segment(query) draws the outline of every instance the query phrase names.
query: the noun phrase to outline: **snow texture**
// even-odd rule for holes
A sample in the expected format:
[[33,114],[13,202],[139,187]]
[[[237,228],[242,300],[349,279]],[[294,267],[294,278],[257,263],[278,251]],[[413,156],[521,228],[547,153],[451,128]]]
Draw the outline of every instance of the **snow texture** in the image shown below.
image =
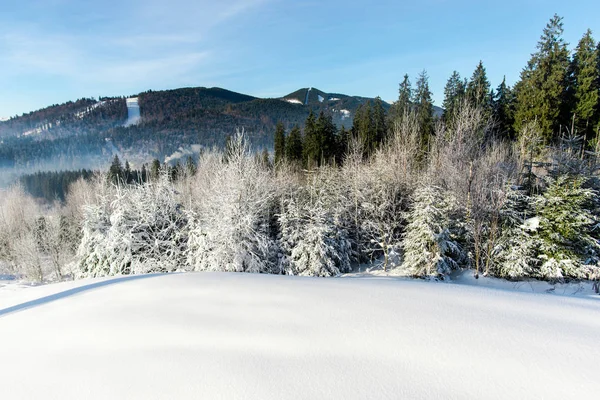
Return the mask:
[[596,368],[600,354],[600,302],[591,299],[532,294],[423,281],[383,278],[327,279],[250,274],[214,273],[190,273],[81,280],[0,293],[0,341],[4,344],[0,373],[3,379],[2,399],[183,399],[407,399],[595,398],[600,391]]
[[126,98],[126,102],[128,113],[128,118],[124,125],[126,127],[140,123],[141,119],[140,109],[137,96],[133,98]]
[[294,104],[303,104],[303,102],[297,99],[291,98],[293,99],[284,99],[288,102]]

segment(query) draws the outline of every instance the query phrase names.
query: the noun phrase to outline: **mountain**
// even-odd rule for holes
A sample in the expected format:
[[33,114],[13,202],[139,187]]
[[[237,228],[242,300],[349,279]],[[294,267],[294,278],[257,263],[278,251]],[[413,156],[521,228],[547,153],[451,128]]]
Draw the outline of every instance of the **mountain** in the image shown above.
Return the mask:
[[[315,88],[303,88],[280,98],[260,98],[219,88],[193,87],[158,91],[151,90],[131,96],[94,99],[86,98],[51,106],[0,122],[0,167],[12,169],[18,174],[40,170],[91,168],[104,167],[115,154],[130,161],[133,166],[150,161],[154,158],[161,160],[177,158],[175,154],[187,154],[201,147],[223,146],[227,135],[244,128],[254,148],[271,148],[276,124],[280,121],[289,129],[296,125],[302,126],[310,112],[330,114],[337,125],[349,128],[357,108],[373,99],[334,93],[327,93]],[[391,105],[383,102],[387,110]]]

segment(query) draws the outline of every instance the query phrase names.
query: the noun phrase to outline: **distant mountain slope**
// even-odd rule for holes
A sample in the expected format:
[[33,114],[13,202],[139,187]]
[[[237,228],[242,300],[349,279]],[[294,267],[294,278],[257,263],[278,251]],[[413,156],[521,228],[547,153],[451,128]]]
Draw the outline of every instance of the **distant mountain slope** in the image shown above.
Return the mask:
[[[315,88],[302,88],[281,98],[260,98],[219,88],[193,87],[170,90],[148,91],[135,95],[129,101],[138,100],[140,118],[135,118],[136,124],[128,124],[128,111],[125,98],[83,99],[49,107],[0,122],[0,167],[17,168],[19,173],[50,169],[93,168],[105,165],[115,153],[137,165],[155,158],[162,160],[183,149],[195,145],[207,147],[224,145],[226,136],[234,133],[236,129],[244,129],[255,148],[271,147],[276,124],[281,120],[288,130],[295,125],[302,126],[310,112],[330,114],[337,125],[349,128],[356,110],[372,98],[325,92]],[[387,109],[391,106],[384,102],[383,106]]]

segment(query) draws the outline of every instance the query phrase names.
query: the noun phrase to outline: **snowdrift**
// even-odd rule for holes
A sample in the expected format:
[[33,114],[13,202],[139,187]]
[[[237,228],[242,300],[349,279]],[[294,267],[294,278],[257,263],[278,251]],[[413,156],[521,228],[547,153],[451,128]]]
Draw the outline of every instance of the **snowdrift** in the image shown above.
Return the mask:
[[192,399],[341,399],[470,398],[483,399],[530,398],[594,398],[600,391],[597,373],[600,356],[600,304],[599,300],[388,278],[323,279],[251,274],[211,273],[184,274],[146,275],[77,281],[31,288],[0,291],[0,375],[3,381],[2,398],[11,399]]

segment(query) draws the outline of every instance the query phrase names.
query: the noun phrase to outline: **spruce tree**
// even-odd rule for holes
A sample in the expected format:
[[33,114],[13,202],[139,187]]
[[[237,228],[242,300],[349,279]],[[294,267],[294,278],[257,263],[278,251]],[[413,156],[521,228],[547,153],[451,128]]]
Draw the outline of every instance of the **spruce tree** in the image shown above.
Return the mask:
[[498,131],[503,138],[514,138],[514,132],[513,128],[514,122],[514,97],[512,89],[506,84],[505,76],[502,82],[494,93],[492,106],[494,117],[498,125]]
[[118,184],[123,182],[123,170],[122,165],[118,156],[119,155],[115,155],[113,159],[112,163],[109,169],[108,176],[107,175],[108,180],[114,184]]
[[303,157],[306,165],[309,169],[318,166],[320,158],[321,152],[319,137],[316,125],[316,119],[314,113],[311,111],[305,122],[303,150]]
[[129,162],[126,159],[125,164],[125,166],[123,172],[123,181],[128,184],[132,182],[133,181],[133,177]]
[[446,124],[450,124],[459,107],[464,95],[464,87],[460,75],[457,71],[454,71],[448,80],[444,89],[444,100],[442,106],[444,110],[443,118]]
[[537,121],[545,141],[550,142],[557,138],[561,124],[565,124],[563,103],[565,99],[567,87],[567,73],[569,62],[569,53],[567,45],[562,37],[563,31],[562,17],[554,15],[545,28],[537,46],[537,51],[533,53],[526,67],[522,70],[520,80],[515,88],[517,100],[515,115],[515,130],[518,132],[529,123]]
[[303,156],[303,148],[302,137],[300,129],[296,124],[292,129],[285,143],[285,157],[289,162],[301,164]]
[[424,69],[419,75],[416,84],[415,96],[413,101],[415,105],[417,116],[417,120],[419,125],[421,136],[421,143],[423,151],[427,151],[428,150],[430,138],[433,133],[434,122],[433,117],[433,105],[432,94],[429,88],[428,75]]
[[398,100],[394,103],[390,109],[389,117],[390,125],[392,125],[401,121],[405,114],[411,110],[411,106],[412,96],[413,96],[411,82],[410,82],[408,74],[405,74],[403,80],[399,85],[399,93]]
[[285,155],[285,131],[284,126],[282,122],[277,122],[276,129],[274,137],[274,165],[276,166],[283,162]]
[[379,146],[383,142],[387,135],[387,118],[385,109],[384,109],[382,100],[379,96],[374,100],[373,113],[373,119],[375,135],[376,142],[376,146]]
[[439,187],[427,185],[417,189],[414,194],[412,211],[408,213],[408,224],[405,231],[403,244],[404,252],[403,268],[408,272],[416,276],[425,277],[434,277],[440,275],[446,275],[458,267],[457,261],[462,253],[459,246],[452,237],[449,230],[450,224],[451,201],[449,200],[448,193],[444,193]]
[[599,100],[598,71],[598,52],[596,43],[593,38],[591,30],[588,29],[578,44],[572,61],[573,67],[572,66],[574,85],[574,105],[575,121],[577,129],[577,134],[583,135],[589,140],[594,137],[595,126],[598,120],[598,104]]
[[491,103],[489,93],[490,95],[490,84],[487,76],[485,67],[483,65],[482,61],[480,61],[475,70],[469,82],[468,82],[466,94],[469,101],[474,107],[481,108],[484,112],[489,112]]
[[155,181],[159,178],[161,169],[161,165],[159,160],[155,158],[152,162],[150,172],[150,176],[151,180]]
[[347,130],[344,126],[342,126],[336,137],[337,139],[335,160],[338,165],[341,165],[343,162],[347,152],[350,139],[351,132]]
[[597,223],[594,216],[590,210],[591,203],[598,199],[595,191],[583,187],[584,179],[580,177],[571,177],[567,175],[562,175],[555,178],[546,177],[548,187],[544,194],[537,197],[536,203],[540,220],[538,234],[541,241],[538,258],[543,261],[538,275],[545,279],[580,278],[588,278],[587,273],[590,268],[585,266],[587,259],[596,258],[600,248],[596,240],[591,237],[590,233],[593,227]]
[[374,112],[370,101],[360,106],[353,123],[353,128],[352,128],[354,137],[358,138],[362,144],[365,154],[370,156],[377,146],[377,134],[374,119]]
[[318,160],[319,164],[323,162],[328,163],[332,160],[335,155],[336,149],[336,142],[337,128],[333,122],[331,114],[326,116],[324,112],[320,112],[318,119],[317,117],[316,126],[317,134],[320,151]]

